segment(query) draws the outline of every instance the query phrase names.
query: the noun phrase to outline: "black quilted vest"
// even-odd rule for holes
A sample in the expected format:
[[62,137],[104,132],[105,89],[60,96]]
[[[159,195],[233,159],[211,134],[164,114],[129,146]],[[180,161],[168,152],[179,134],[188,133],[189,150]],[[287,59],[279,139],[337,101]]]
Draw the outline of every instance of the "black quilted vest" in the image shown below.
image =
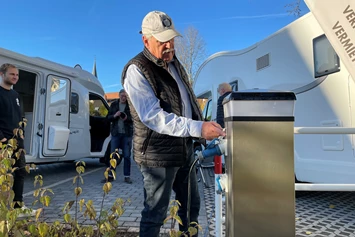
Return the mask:
[[[151,167],[180,167],[185,165],[187,158],[193,155],[193,142],[191,137],[186,138],[169,136],[155,132],[144,125],[140,120],[137,113],[128,96],[128,102],[130,106],[134,129],[133,143],[134,157],[135,161],[139,164]],[[166,65],[164,61],[155,57],[146,48],[140,53],[128,62],[123,71],[122,76],[122,84],[123,86],[127,68],[132,64],[137,66],[143,74],[151,86],[156,96],[160,101],[160,105],[166,112],[175,114],[181,117],[182,113],[182,107],[181,98],[177,82],[175,80],[165,68]],[[202,116],[198,106],[196,98],[188,81],[188,76],[176,57],[174,57],[174,64],[189,94],[192,108],[192,119],[197,120],[201,120]]]

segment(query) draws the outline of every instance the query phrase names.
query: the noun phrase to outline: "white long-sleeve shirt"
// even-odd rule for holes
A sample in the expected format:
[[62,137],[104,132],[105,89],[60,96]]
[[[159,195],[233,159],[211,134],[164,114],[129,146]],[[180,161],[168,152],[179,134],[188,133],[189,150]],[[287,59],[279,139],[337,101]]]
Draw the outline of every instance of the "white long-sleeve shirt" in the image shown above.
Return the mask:
[[160,107],[160,103],[148,81],[136,65],[130,65],[127,70],[123,86],[140,119],[145,126],[159,133],[172,136],[187,137],[191,136],[194,137],[201,137],[201,134],[203,121],[192,120],[192,111],[190,99],[187,91],[173,63],[168,64],[170,74],[177,82],[182,99],[184,116],[178,116],[172,113],[168,113]]

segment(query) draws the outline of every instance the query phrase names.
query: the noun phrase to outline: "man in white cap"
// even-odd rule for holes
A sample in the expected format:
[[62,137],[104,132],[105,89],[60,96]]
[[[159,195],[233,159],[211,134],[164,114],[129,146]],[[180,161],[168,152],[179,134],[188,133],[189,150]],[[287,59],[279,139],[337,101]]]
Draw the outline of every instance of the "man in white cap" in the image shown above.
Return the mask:
[[[123,71],[122,78],[122,84],[127,93],[134,127],[133,147],[135,160],[139,166],[143,176],[145,201],[140,224],[140,237],[155,237],[159,236],[160,229],[166,217],[172,189],[176,193],[176,198],[181,204],[178,214],[182,221],[183,225],[178,227],[186,232],[191,222],[198,222],[198,218],[200,206],[200,198],[197,183],[196,172],[188,172],[194,159],[193,144],[193,138],[204,138],[209,140],[226,134],[216,122],[203,122],[200,110],[197,103],[196,98],[190,86],[187,74],[174,53],[174,38],[180,35],[175,29],[171,18],[165,13],[158,11],[152,11],[143,18],[141,34],[144,45],[144,50],[128,62]],[[188,193],[191,199],[190,207],[188,207]],[[190,189],[188,192],[188,180],[190,180]]]

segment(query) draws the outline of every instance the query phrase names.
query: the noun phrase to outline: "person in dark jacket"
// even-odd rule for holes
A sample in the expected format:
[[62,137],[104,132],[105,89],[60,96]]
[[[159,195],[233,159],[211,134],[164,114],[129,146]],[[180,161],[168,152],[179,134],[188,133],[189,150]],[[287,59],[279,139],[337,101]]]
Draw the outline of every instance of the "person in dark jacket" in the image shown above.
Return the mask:
[[[13,201],[15,202],[14,207],[17,208],[22,208],[22,210],[28,209],[23,202],[24,179],[27,173],[25,169],[26,164],[24,147],[23,126],[19,125],[22,120],[22,116],[19,98],[19,94],[11,88],[19,81],[19,72],[16,66],[7,63],[0,66],[0,72],[1,79],[0,84],[0,142],[5,145],[11,139],[17,139],[17,148],[14,153],[13,157],[16,161],[13,167],[17,168],[14,172],[13,190],[15,195]],[[30,215],[35,215],[35,211],[27,211],[20,214],[19,217],[29,214]],[[20,132],[15,135],[13,130],[17,128],[22,129],[22,136]],[[19,152],[20,154],[18,159],[15,158],[15,153]]]
[[[111,153],[115,152],[116,150],[121,149],[124,162],[123,172],[124,176],[124,181],[129,184],[133,183],[130,177],[131,165],[131,152],[132,146],[133,124],[129,106],[127,102],[127,94],[123,88],[119,93],[119,99],[113,102],[112,103],[108,112],[107,117],[108,120],[111,124]],[[108,178],[108,181],[113,181],[113,177],[111,173]],[[119,160],[115,155],[117,161],[117,165],[119,165],[122,159],[122,156]],[[106,183],[106,179],[102,181]],[[116,169],[112,167],[113,171]]]
[[223,105],[222,103],[225,97],[231,93],[232,89],[231,85],[227,83],[221,83],[218,87],[218,92],[220,96],[217,102],[217,109],[216,120],[219,125],[223,128],[225,127],[224,120],[224,114]]
[[[144,46],[144,50],[128,62],[122,72],[122,84],[128,95],[128,102],[130,106],[134,129],[133,144],[134,158],[143,176],[144,188],[144,207],[140,224],[140,237],[158,237],[168,210],[172,189],[175,193],[175,199],[181,203],[178,213],[183,225],[179,225],[180,231],[187,231],[192,222],[198,222],[198,218],[200,206],[200,199],[195,171],[188,173],[194,160],[193,138],[204,138],[209,140],[226,134],[216,122],[204,122],[196,98],[190,85],[188,76],[185,70],[174,53],[174,38],[180,35],[175,29],[171,18],[163,12],[157,11],[152,11],[145,16],[142,23],[142,39]],[[188,207],[188,197],[191,201]]]

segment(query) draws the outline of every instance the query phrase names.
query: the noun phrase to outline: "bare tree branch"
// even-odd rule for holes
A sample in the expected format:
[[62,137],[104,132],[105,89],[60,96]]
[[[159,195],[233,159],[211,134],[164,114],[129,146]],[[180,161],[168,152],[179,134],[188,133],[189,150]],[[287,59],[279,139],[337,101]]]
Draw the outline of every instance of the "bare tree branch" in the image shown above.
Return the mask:
[[300,1],[301,0],[292,0],[295,2],[290,3],[285,5],[285,8],[289,9],[287,11],[290,15],[292,14],[297,17],[300,17],[301,16]]
[[183,33],[183,37],[179,37],[175,38],[175,43],[176,55],[184,67],[189,77],[191,84],[195,78],[196,73],[198,69],[205,59],[207,55],[206,50],[206,43],[200,35],[197,29],[190,25]]

